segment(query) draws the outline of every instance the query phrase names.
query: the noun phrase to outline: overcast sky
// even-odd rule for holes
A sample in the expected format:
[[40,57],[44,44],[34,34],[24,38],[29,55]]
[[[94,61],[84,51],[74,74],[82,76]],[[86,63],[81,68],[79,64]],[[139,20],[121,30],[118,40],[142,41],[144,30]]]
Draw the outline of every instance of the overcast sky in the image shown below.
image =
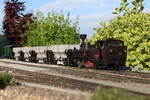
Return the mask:
[[[70,12],[71,16],[72,19],[73,17],[73,21],[78,15],[79,17],[79,22],[80,32],[88,34],[88,37],[92,37],[90,36],[94,33],[93,28],[98,26],[100,21],[105,21],[109,20],[109,19],[114,17],[115,16],[111,14],[117,6],[118,8],[121,0],[21,0],[19,1],[23,1],[27,2],[25,4],[26,8],[26,12],[34,12],[35,10],[39,10],[44,13],[48,12],[52,10],[56,10],[54,11],[59,12],[62,10],[64,13],[65,14],[68,12]],[[0,34],[2,29],[3,12],[4,4],[3,4],[4,0],[0,0],[0,8]],[[147,2],[150,0],[145,0],[144,3],[146,12],[150,12],[150,2]]]

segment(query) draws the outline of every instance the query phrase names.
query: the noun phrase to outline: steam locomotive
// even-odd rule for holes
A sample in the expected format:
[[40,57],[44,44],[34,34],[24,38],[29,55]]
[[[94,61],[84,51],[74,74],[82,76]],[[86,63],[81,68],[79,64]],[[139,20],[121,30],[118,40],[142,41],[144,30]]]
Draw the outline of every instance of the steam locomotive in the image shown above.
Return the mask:
[[69,49],[65,51],[65,53],[67,56],[67,58],[64,58],[64,64],[68,66],[88,67],[90,68],[111,69],[120,69],[124,68],[126,60],[127,54],[127,48],[128,47],[124,46],[124,42],[120,40],[111,39],[101,40],[96,41],[94,45],[92,45],[89,43],[85,43],[86,36],[87,35],[83,34],[79,36],[81,37],[82,43],[80,44],[80,48],[79,50],[75,48],[73,49]]

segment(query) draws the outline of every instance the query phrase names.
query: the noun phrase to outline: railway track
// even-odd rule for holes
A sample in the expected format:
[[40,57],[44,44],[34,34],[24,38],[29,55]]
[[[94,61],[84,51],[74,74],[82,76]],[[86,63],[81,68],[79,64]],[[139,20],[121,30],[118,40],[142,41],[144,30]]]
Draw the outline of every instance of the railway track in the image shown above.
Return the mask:
[[17,62],[15,61],[11,62],[4,60],[6,61],[1,61],[0,59],[0,63],[1,62],[8,64],[8,63],[11,64],[16,64],[28,66],[33,67],[44,68],[48,69],[47,73],[49,72],[56,73],[72,75],[76,76],[81,77],[92,79],[99,80],[110,80],[114,82],[118,82],[131,83],[137,83],[150,84],[150,73],[137,72],[125,71],[126,70],[120,71],[103,70],[87,69],[83,69],[71,67],[67,67],[52,65],[54,67],[51,67],[51,65],[47,65],[45,66],[42,64],[38,64]]
[[[12,73],[18,80],[31,82],[40,83],[38,84],[52,85],[58,87],[66,88],[75,89],[83,91],[89,91],[91,92],[95,90],[97,86],[103,86],[108,87],[106,86],[112,87],[125,88],[132,91],[146,94],[150,94],[150,83],[149,74],[141,73],[134,73],[127,71],[126,72],[120,71],[119,72],[113,71],[100,70],[82,69],[77,68],[69,67],[71,68],[66,67],[50,65],[37,64],[33,64],[29,63],[12,61],[0,60],[0,66],[1,64],[0,70],[8,71],[12,71],[14,73]],[[141,84],[145,86],[146,87],[132,86],[128,86],[128,83]],[[24,66],[24,68],[31,68],[32,70],[33,71],[24,70],[26,69],[21,69],[22,66]],[[15,66],[19,66],[20,68],[18,69],[14,67],[10,67],[7,65]],[[124,86],[120,86],[124,84],[119,84],[122,83],[126,83],[126,85]],[[114,82],[118,84],[114,85],[111,82]],[[105,81],[101,82],[99,81],[103,80]],[[39,70],[34,70],[32,69],[38,69]],[[109,85],[110,83],[112,84],[110,85]],[[4,66],[5,64],[5,68]]]
[[0,66],[0,71],[11,71],[14,73],[11,73],[16,79],[20,81],[24,81],[36,83],[47,85],[50,85],[56,87],[67,88],[79,90],[84,91],[88,91],[90,92],[95,90],[97,86],[100,86],[100,84],[96,83],[89,82],[85,81],[68,78],[54,75],[46,74],[37,72],[33,72],[17,69],[4,67]]

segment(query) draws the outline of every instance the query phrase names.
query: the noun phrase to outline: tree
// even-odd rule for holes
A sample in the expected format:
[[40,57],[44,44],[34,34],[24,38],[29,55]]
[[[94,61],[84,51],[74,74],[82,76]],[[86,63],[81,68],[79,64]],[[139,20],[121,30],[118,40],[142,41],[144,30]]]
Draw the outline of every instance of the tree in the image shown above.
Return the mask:
[[144,8],[143,3],[144,0],[133,0],[132,2],[128,3],[128,0],[121,0],[121,3],[119,8],[116,8],[114,12],[112,13],[115,14],[121,14],[119,15],[124,14],[136,14],[142,12]]
[[24,27],[24,26],[28,21],[31,22],[32,22],[31,16],[33,15],[31,13],[25,14],[21,13],[25,10],[24,2],[20,2],[17,0],[6,0],[5,3],[5,10],[4,8],[5,14],[3,24],[3,28],[5,36],[8,40],[9,40],[10,44],[18,44],[22,45],[25,41],[25,39],[24,41],[25,37],[24,33],[27,27]]
[[97,28],[95,28],[96,33],[94,34],[92,38],[92,42],[93,42],[99,39],[114,38],[124,40],[126,45],[128,46],[128,47],[127,66],[134,67],[134,66],[138,66],[144,69],[150,69],[150,27],[150,13],[144,13],[141,11],[137,13],[123,14],[125,15],[119,14],[121,15],[113,19],[109,20],[109,22],[101,22],[100,24],[101,26]]
[[0,46],[4,46],[9,44],[5,37],[2,35],[0,35]]
[[77,21],[73,23],[72,22],[70,19],[70,15],[69,12],[66,18],[63,13],[59,14],[53,11],[52,10],[45,18],[44,15],[42,13],[38,12],[34,18],[34,22],[31,24],[26,25],[29,27],[30,27],[26,32],[27,37],[27,41],[26,45],[29,46],[40,46],[60,44],[75,44],[79,43],[79,37],[78,33],[79,33],[77,25],[78,23],[78,21]]

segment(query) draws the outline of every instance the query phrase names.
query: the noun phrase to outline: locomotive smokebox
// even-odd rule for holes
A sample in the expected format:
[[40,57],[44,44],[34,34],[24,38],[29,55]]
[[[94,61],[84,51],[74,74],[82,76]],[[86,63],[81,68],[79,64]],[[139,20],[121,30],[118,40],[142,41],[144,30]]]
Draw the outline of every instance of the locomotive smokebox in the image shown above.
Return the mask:
[[86,49],[86,45],[85,40],[87,36],[86,34],[81,34],[80,37],[81,40],[80,49],[85,50]]

